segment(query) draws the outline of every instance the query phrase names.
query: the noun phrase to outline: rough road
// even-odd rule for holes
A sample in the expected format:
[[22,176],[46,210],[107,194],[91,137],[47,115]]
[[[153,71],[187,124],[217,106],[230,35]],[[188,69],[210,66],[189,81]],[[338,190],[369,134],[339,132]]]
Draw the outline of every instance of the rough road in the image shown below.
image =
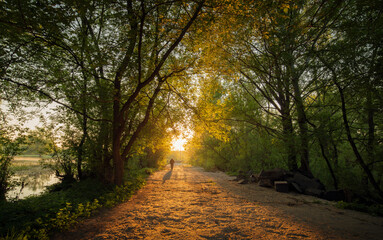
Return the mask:
[[81,223],[73,230],[56,235],[53,239],[382,239],[383,233],[383,218],[375,217],[354,211],[337,209],[329,202],[308,196],[289,193],[278,193],[271,189],[262,188],[254,184],[241,185],[229,180],[232,178],[221,172],[205,172],[199,168],[182,165],[176,165],[173,171],[165,170],[156,172],[148,180],[147,185],[143,188],[127,202],[101,212],[92,218]]

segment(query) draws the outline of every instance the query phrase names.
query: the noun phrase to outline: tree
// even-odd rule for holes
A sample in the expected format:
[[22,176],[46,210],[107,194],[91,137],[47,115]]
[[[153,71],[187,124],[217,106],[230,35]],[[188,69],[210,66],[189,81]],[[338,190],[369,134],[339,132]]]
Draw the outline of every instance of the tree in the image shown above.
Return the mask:
[[[34,49],[33,64],[29,67],[24,64],[16,64],[1,78],[4,82],[22,87],[37,93],[46,99],[57,102],[77,115],[78,124],[73,122],[83,134],[78,144],[78,171],[80,175],[85,141],[95,141],[104,150],[103,154],[96,153],[103,163],[94,165],[103,171],[104,178],[121,185],[124,171],[124,163],[140,133],[149,120],[150,114],[163,84],[174,74],[183,70],[182,66],[169,64],[169,58],[176,58],[175,50],[203,8],[204,1],[192,1],[188,3],[181,1],[168,2],[164,1],[87,1],[77,2],[65,1],[58,4],[54,1],[29,1],[22,5],[13,2],[4,7],[6,16],[2,21],[6,28],[16,30],[20,33],[13,39],[26,49]],[[113,175],[110,170],[111,155],[113,160]],[[44,73],[36,74],[36,69],[45,69]],[[92,134],[89,129],[95,129],[99,133]],[[92,135],[98,135],[97,139],[90,140]],[[90,120],[99,124],[89,124]],[[94,99],[93,104],[88,99]]]
[[20,134],[14,134],[18,131],[11,126],[7,126],[6,119],[3,115],[3,111],[0,110],[0,115],[3,121],[1,121],[0,126],[0,201],[6,201],[6,195],[7,191],[11,189],[11,177],[13,174],[10,170],[11,162],[13,159],[13,157],[22,151],[22,145],[24,140],[23,136],[19,133]]
[[[364,173],[364,186],[367,178],[382,199],[383,195],[380,183],[376,179],[376,175],[382,175],[379,170],[374,173],[374,168],[379,166],[379,162],[375,159],[380,139],[376,137],[376,133],[380,132],[381,126],[380,114],[375,114],[381,111],[379,103],[381,103],[379,95],[382,87],[381,75],[378,70],[380,65],[382,48],[381,45],[382,32],[379,27],[383,20],[380,8],[382,4],[378,1],[365,2],[361,1],[353,1],[348,4],[343,16],[333,28],[331,33],[335,36],[340,36],[342,40],[334,39],[327,45],[327,51],[318,51],[317,55],[324,67],[328,72],[328,78],[330,78],[336,89],[341,103],[341,111],[344,129],[350,146],[355,156],[357,162],[360,166]],[[369,190],[365,186],[365,190]]]

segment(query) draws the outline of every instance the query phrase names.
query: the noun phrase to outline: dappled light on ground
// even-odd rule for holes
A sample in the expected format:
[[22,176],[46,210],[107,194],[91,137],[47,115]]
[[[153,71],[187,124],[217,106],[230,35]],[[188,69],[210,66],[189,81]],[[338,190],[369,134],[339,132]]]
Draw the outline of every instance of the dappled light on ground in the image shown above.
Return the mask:
[[172,172],[169,168],[151,175],[146,186],[142,189],[129,201],[111,210],[107,210],[95,217],[79,225],[77,229],[57,236],[56,239],[362,239],[367,236],[371,239],[379,239],[383,222],[377,218],[372,220],[378,225],[368,224],[369,228],[358,227],[372,218],[364,219],[361,214],[356,217],[348,216],[349,212],[341,210],[336,210],[330,205],[314,203],[314,198],[307,196],[278,193],[270,189],[261,188],[255,185],[240,185],[230,181],[230,177],[221,172],[205,172],[198,168],[177,164]]

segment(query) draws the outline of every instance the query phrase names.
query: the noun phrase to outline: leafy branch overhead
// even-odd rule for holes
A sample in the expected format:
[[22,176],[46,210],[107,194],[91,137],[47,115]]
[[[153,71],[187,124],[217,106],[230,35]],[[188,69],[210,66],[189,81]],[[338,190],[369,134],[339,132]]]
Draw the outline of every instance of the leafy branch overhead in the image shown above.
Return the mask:
[[339,1],[278,0],[274,1],[194,0],[152,0],[80,1],[32,0],[20,1],[2,0],[0,4],[0,83],[1,99],[16,110],[29,103],[33,105],[55,103],[57,107],[54,123],[63,135],[62,147],[70,152],[76,166],[76,174],[79,179],[94,176],[119,185],[123,184],[124,174],[138,164],[143,168],[152,158],[162,162],[170,148],[171,139],[183,129],[192,129],[189,151],[191,162],[211,168],[236,172],[280,167],[318,177],[330,188],[349,188],[375,199],[383,198],[382,131],[382,54],[383,24],[381,0],[364,1],[355,0]]

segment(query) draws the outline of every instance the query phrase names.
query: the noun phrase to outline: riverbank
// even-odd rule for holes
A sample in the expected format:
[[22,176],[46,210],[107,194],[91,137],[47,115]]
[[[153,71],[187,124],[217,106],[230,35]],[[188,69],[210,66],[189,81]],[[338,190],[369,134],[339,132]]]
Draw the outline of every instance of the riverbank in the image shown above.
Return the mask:
[[111,207],[130,198],[134,192],[143,186],[146,178],[151,171],[150,169],[142,169],[140,170],[132,171],[126,176],[125,180],[126,184],[124,186],[118,187],[106,184],[94,179],[88,179],[80,182],[66,183],[61,184],[62,191],[46,192],[39,196],[28,197],[25,199],[13,202],[4,202],[0,203],[0,238],[8,236],[8,239],[21,239],[26,236],[30,239],[48,239],[50,234],[56,231],[66,230],[81,219],[88,217],[103,207]]
[[41,161],[50,157],[51,156],[27,155],[17,156],[12,160],[10,171],[15,174],[11,177],[11,181],[14,185],[12,189],[7,192],[6,196],[8,201],[15,201],[19,200],[24,199],[31,196],[37,196],[41,194],[45,191],[48,186],[58,183],[60,180],[56,176],[53,170],[49,168],[43,167]]

